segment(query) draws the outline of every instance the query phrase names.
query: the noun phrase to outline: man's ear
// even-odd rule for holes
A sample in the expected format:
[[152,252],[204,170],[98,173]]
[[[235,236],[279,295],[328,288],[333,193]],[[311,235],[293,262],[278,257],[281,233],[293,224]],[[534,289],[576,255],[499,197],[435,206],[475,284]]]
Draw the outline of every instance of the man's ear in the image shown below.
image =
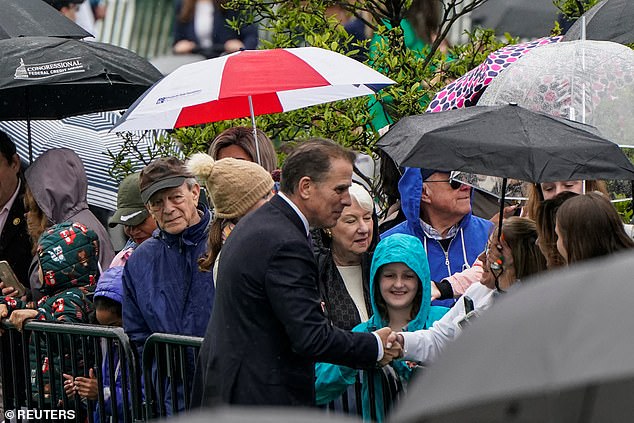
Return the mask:
[[200,186],[197,182],[196,184],[194,184],[191,190],[191,191],[193,195],[194,202],[197,204],[200,196]]
[[308,176],[303,176],[299,181],[298,186],[297,193],[302,200],[307,200],[310,198],[312,186],[313,186],[313,182],[311,178]]
[[16,172],[16,174],[19,172],[20,168],[20,160],[18,155],[16,154],[14,154],[10,162],[9,163],[10,168]]
[[428,186],[428,185],[423,184],[421,198],[421,202],[430,203],[431,203],[430,189]]

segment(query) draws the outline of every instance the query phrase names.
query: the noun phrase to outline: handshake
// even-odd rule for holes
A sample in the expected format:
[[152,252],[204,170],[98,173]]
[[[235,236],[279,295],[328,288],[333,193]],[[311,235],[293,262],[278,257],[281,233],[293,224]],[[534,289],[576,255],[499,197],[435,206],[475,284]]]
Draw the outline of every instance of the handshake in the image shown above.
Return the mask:
[[374,332],[381,340],[384,353],[382,359],[377,362],[382,366],[389,364],[393,360],[402,357],[404,340],[402,335],[393,331],[390,327],[385,327]]

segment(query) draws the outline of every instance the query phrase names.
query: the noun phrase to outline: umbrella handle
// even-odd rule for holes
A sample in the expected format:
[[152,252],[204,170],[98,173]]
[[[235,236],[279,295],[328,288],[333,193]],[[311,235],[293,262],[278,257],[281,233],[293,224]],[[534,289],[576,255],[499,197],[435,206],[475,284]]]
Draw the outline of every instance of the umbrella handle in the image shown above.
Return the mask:
[[255,119],[253,104],[251,95],[249,95],[248,98],[250,113],[253,131],[254,141],[256,149],[257,163],[260,165],[262,165],[257,134],[256,124]]
[[507,178],[503,178],[502,183],[502,188],[500,202],[500,208],[498,226],[498,232],[497,237],[498,241],[500,240],[502,232],[502,228],[504,213],[504,205],[505,195],[507,187]]

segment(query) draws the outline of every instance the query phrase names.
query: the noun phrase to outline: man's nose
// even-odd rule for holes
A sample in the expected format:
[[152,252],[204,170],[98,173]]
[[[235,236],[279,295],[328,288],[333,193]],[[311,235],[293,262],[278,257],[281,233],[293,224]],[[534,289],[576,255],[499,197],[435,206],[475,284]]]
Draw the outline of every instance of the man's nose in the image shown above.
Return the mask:
[[351,198],[348,190],[346,190],[341,199],[341,203],[346,207],[351,205]]

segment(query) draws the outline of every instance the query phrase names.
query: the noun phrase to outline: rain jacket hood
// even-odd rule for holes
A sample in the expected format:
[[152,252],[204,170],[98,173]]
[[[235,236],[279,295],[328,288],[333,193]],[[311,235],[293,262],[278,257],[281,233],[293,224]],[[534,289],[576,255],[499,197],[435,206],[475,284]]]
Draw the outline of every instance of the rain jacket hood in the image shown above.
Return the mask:
[[448,251],[444,251],[439,242],[426,236],[420,221],[420,205],[423,187],[423,179],[419,168],[406,168],[399,182],[399,190],[401,197],[401,207],[407,220],[380,235],[382,239],[397,233],[403,233],[416,236],[422,242],[427,254],[432,281],[439,282],[445,278],[469,268],[476,260],[478,256],[485,248],[492,225],[489,221],[473,215],[471,211],[464,216],[458,225],[458,232],[450,243]]
[[[408,229],[412,231],[412,234],[420,238],[424,236],[423,230],[420,223],[420,205],[423,188],[423,179],[420,168],[405,168],[404,172],[400,180],[398,185],[401,198],[401,204],[407,223]],[[461,221],[459,225],[462,229],[469,225],[472,212],[470,211]]]
[[[25,179],[35,201],[52,225],[67,221],[78,222],[97,233],[99,241],[99,261],[102,270],[108,268],[114,256],[114,250],[108,233],[104,226],[88,208],[87,197],[87,179],[82,161],[74,151],[66,148],[55,148],[46,151],[35,160],[25,171]],[[30,283],[35,300],[39,299],[39,290],[40,284],[37,272],[37,260],[33,259],[30,270]]]
[[98,282],[93,296],[94,298],[101,297],[106,297],[121,304],[123,303],[123,289],[122,280],[123,266],[117,266],[107,269],[101,276]]
[[83,210],[88,209],[87,196],[87,180],[84,166],[78,155],[72,150],[65,148],[57,148],[46,151],[25,170],[25,178],[35,200],[46,216],[52,223],[62,223]]
[[[422,298],[431,298],[431,283],[429,266],[425,251],[420,240],[413,236],[402,234],[396,234],[382,240],[375,250],[370,271],[370,293],[373,315],[370,319],[371,324],[378,328],[388,326],[388,321],[380,316],[376,303],[375,292],[375,285],[381,282],[378,276],[381,266],[391,263],[402,262],[415,272],[419,280],[419,288],[422,293]],[[430,301],[423,301],[417,314],[409,323],[407,327],[408,331],[426,328],[430,311]]]
[[99,276],[98,265],[98,258],[99,242],[95,232],[86,228],[82,223],[76,223],[65,222],[53,226],[43,232],[38,242],[37,254],[43,277],[43,283],[40,290],[43,295],[53,295],[68,289],[95,285]]

